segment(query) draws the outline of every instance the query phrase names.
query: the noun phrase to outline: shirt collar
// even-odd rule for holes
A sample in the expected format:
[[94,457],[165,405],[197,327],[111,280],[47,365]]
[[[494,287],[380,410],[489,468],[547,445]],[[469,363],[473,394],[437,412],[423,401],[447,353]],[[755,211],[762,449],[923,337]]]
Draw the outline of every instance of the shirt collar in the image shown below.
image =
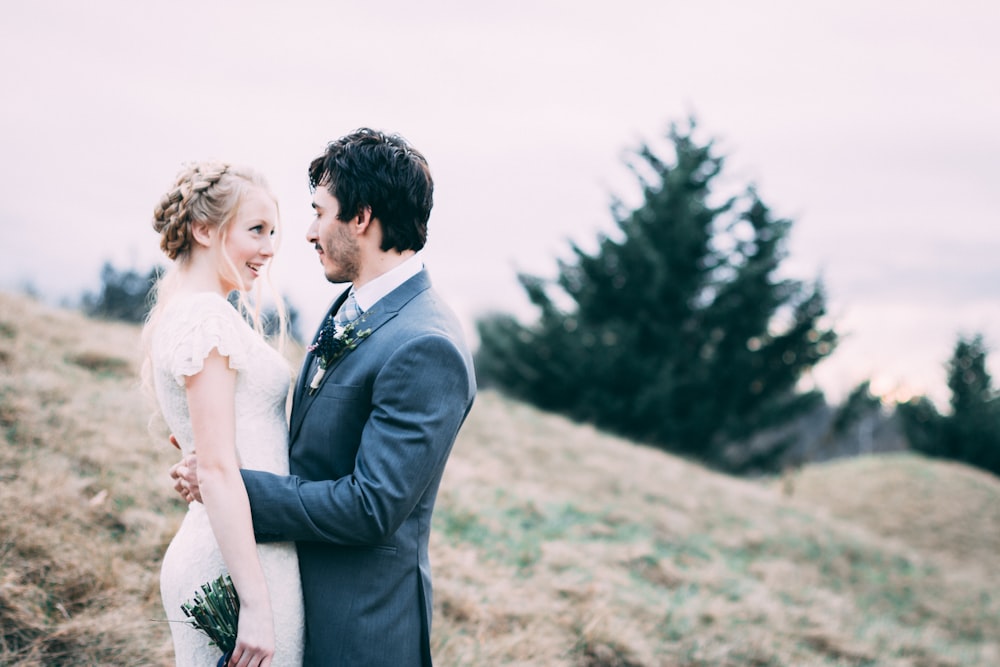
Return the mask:
[[423,262],[419,254],[415,254],[397,266],[367,283],[355,291],[355,298],[362,312],[366,312],[381,299],[418,273],[423,269]]

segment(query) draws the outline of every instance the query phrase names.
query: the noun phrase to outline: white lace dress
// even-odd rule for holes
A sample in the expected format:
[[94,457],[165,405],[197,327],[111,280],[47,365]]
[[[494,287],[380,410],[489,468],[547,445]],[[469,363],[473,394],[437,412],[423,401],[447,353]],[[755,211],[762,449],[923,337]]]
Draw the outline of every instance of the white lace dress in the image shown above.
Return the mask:
[[[213,348],[229,359],[229,366],[237,371],[236,400],[236,444],[242,468],[288,474],[288,433],[285,410],[290,375],[286,361],[243,320],[237,311],[218,294],[208,293],[179,296],[167,305],[156,326],[152,340],[153,383],[166,423],[186,454],[193,450],[192,431],[185,390],[185,377],[197,374]],[[161,594],[168,620],[186,619],[180,605],[191,598],[203,583],[215,579],[226,570],[203,504],[191,503],[180,528],[165,553],[161,573]],[[258,544],[258,552],[268,584],[274,616],[276,645],[273,667],[301,665],[304,628],[303,605],[297,558],[294,543]],[[222,653],[210,644],[205,636],[186,623],[170,623],[178,667],[213,667]]]

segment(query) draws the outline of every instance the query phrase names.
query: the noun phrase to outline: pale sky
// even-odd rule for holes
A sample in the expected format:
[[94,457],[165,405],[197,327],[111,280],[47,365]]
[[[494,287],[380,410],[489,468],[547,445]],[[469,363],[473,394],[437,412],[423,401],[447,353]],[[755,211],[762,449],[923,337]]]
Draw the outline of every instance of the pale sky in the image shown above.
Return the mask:
[[311,216],[305,166],[329,141],[363,125],[401,133],[428,156],[437,187],[425,260],[436,283],[474,335],[474,318],[490,309],[532,315],[514,277],[517,270],[551,276],[570,239],[587,247],[600,232],[612,231],[609,198],[635,194],[622,159],[643,140],[658,146],[669,123],[696,114],[703,135],[715,137],[735,183],[755,183],[764,202],[794,223],[785,274],[805,280],[823,278],[834,327],[845,337],[837,351],[814,371],[817,384],[834,400],[866,377],[882,392],[913,391],[946,398],[943,369],[958,335],[982,332],[990,346],[999,346],[1000,204],[1000,4],[985,0],[846,2],[773,1],[460,2],[154,1],[40,1],[8,4],[0,30],[0,168],[1,290],[31,284],[53,302],[96,287],[102,262],[144,270],[163,260],[149,222],[152,208],[184,161],[215,158],[254,165],[267,175],[279,200],[286,238],[273,272],[276,283],[301,312],[307,336],[337,290],[324,281],[314,250],[303,239]]

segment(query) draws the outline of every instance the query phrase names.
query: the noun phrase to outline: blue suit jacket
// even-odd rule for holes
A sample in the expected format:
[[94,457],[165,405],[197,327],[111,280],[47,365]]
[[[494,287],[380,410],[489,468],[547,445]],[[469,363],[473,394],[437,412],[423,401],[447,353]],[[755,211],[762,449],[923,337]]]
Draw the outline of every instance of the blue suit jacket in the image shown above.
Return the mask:
[[[476,389],[472,360],[456,318],[431,287],[427,271],[423,271],[374,304],[359,327],[373,330],[357,347],[331,365],[314,395],[308,394],[306,372],[312,360],[307,354],[293,400],[290,428],[290,476],[284,477],[257,471],[243,471],[258,541],[297,541],[306,613],[306,665],[380,665],[395,667],[431,664],[429,645],[432,605],[428,544],[432,513],[442,473],[457,433],[471,407]],[[346,291],[334,304],[333,312],[346,296]]]

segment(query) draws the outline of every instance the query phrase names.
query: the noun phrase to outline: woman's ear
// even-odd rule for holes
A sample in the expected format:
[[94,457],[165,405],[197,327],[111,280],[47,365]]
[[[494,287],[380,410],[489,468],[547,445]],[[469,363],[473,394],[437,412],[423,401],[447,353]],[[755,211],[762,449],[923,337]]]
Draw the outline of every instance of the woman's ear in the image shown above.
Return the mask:
[[196,221],[191,223],[192,234],[194,241],[200,245],[207,247],[211,246],[214,237],[215,227],[199,221]]

